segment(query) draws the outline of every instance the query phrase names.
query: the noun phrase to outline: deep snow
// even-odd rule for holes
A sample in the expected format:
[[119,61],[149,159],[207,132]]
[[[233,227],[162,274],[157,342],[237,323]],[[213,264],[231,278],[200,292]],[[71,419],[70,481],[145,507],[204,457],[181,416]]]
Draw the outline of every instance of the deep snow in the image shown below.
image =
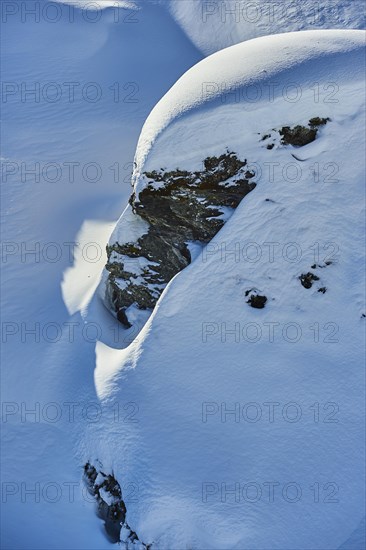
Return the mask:
[[[126,348],[136,334],[121,331],[93,294],[103,263],[103,255],[95,262],[82,262],[79,248],[71,260],[65,243],[95,241],[101,251],[130,191],[129,177],[138,136],[149,111],[184,71],[203,58],[197,47],[206,53],[251,37],[247,27],[199,25],[195,3],[188,17],[185,2],[162,5],[123,1],[126,17],[114,22],[115,11],[106,9],[98,23],[89,23],[76,8],[72,25],[65,10],[59,23],[22,21],[18,13],[2,24],[3,80],[19,85],[56,82],[64,91],[60,102],[23,100],[19,91],[3,105],[3,136],[2,161],[16,163],[17,172],[2,179],[3,241],[33,247],[40,242],[41,258],[13,252],[6,257],[2,306],[3,330],[18,329],[16,335],[6,334],[2,354],[8,365],[2,371],[3,399],[10,414],[2,426],[3,456],[2,481],[10,492],[2,506],[2,543],[4,548],[111,548],[80,481],[84,461],[101,459],[104,469],[113,470],[126,493],[137,487],[138,501],[127,502],[129,521],[144,541],[160,540],[159,548],[188,546],[247,548],[334,548],[351,537],[353,549],[360,549],[362,454],[352,454],[353,446],[360,447],[363,378],[358,368],[360,351],[359,328],[362,299],[359,267],[363,138],[360,126],[360,62],[354,36],[339,39],[339,52],[328,55],[323,66],[310,60],[306,66],[321,85],[337,81],[339,104],[311,105],[308,84],[315,81],[295,63],[283,79],[294,78],[306,89],[305,100],[291,106],[278,95],[275,105],[257,101],[253,106],[212,104],[186,118],[187,128],[176,120],[157,140],[149,162],[170,162],[162,152],[170,137],[183,136],[170,144],[175,163],[196,166],[206,152],[220,151],[225,122],[225,145],[240,148],[250,161],[275,157],[280,164],[292,159],[289,150],[262,151],[256,132],[268,131],[276,124],[305,122],[308,116],[329,115],[333,120],[315,144],[295,154],[307,154],[303,178],[293,186],[277,177],[270,186],[265,179],[216,239],[216,244],[251,241],[299,241],[306,252],[301,268],[308,268],[309,243],[334,241],[340,245],[340,263],[321,272],[330,293],[319,296],[298,286],[293,264],[274,264],[276,278],[269,284],[267,263],[222,262],[215,247],[204,263],[201,256],[171,283],[151,320],[131,346]],[[201,482],[298,481],[307,497],[292,505],[282,499],[250,505],[221,504],[216,494],[213,502],[202,503]],[[225,402],[298,401],[306,411],[304,423],[221,423],[217,414],[202,424],[202,401]],[[295,346],[285,341],[223,344],[219,333],[202,343],[202,323],[245,323],[252,321],[299,322],[306,334]],[[275,300],[260,316],[246,306],[242,292],[249,283],[263,284]],[[309,502],[308,482],[338,482],[340,505]],[[98,82],[104,94],[97,103],[88,103],[77,92],[74,104],[68,100],[66,82]],[[22,182],[21,161],[29,168],[52,161],[63,167],[61,178],[53,184],[41,175],[39,184],[30,175]],[[79,173],[72,184],[64,162],[99,163],[103,179],[92,184]],[[308,407],[319,400],[321,416],[333,411],[321,408],[328,401],[338,402],[340,424],[313,423]],[[28,409],[54,403],[62,409],[62,420],[52,422],[45,413],[21,420],[22,401]],[[357,3],[343,3],[348,12],[335,25],[361,26],[362,11]],[[343,346],[324,343],[324,322],[339,323]],[[25,335],[37,322],[41,330],[50,323],[62,328],[61,338]],[[95,424],[82,415],[81,408],[92,403],[103,407],[102,418]],[[336,163],[341,159],[336,186],[324,181],[327,162]],[[41,255],[49,242],[61,246],[62,256],[54,263]],[[63,492],[56,503],[42,492],[52,482]],[[121,421],[130,412],[129,401],[138,404],[138,424]],[[89,322],[98,324],[98,344],[83,332]],[[309,324],[319,323],[322,343],[314,344]],[[138,84],[138,104],[122,101],[137,88],[128,84]],[[267,190],[276,202],[260,215]],[[311,171],[319,159],[322,181],[315,183]],[[116,104],[111,86],[119,81],[122,99]],[[73,423],[68,415],[70,402],[78,403]],[[313,228],[308,218],[309,207],[319,216]],[[40,502],[25,490],[40,487]],[[116,183],[112,167],[118,161],[121,173]],[[294,30],[305,26],[302,16],[295,21]],[[74,339],[70,337],[69,323],[76,323]],[[288,30],[283,21],[272,32]],[[75,483],[75,498],[70,498],[70,484]],[[169,7],[179,25],[163,9]],[[116,405],[123,411],[116,422]]]
[[[171,281],[139,337],[126,350],[114,351],[104,344],[97,344],[96,392],[102,401],[117,400],[137,401],[140,408],[137,424],[122,425],[109,436],[104,432],[101,446],[95,448],[101,432],[91,438],[90,451],[112,470],[122,483],[139,481],[139,500],[128,505],[127,521],[145,542],[155,541],[159,548],[225,548],[332,549],[340,547],[361,523],[364,513],[363,471],[364,457],[364,316],[363,287],[364,153],[364,33],[360,31],[316,31],[254,39],[211,56],[186,73],[157,105],[144,126],[137,150],[135,180],[137,192],[145,182],[141,172],[156,169],[197,169],[206,157],[233,150],[258,172],[257,188],[245,198],[221,231],[194,262]],[[312,144],[299,148],[277,144],[270,151],[261,137],[285,126],[305,125],[314,116],[331,118]],[[217,73],[237,96],[200,97],[202,82],[211,82]],[[246,292],[254,288],[269,299],[265,310],[251,309],[246,302]],[[246,101],[255,86],[264,91],[270,83],[276,83],[273,97]],[[242,495],[248,482],[263,492],[255,504]],[[319,279],[310,290],[302,287],[298,277],[312,271]],[[282,92],[292,82],[302,93],[297,101]],[[282,496],[286,484],[296,484],[295,494]],[[267,485],[275,482],[276,492],[271,503]],[[269,403],[276,403],[273,421],[269,419]],[[312,492],[319,482],[321,494],[319,503]],[[330,82],[337,85],[335,94],[328,96]],[[314,95],[314,82],[319,84],[320,97]],[[237,485],[236,496],[224,494]],[[283,412],[290,402],[291,417]],[[313,415],[320,406],[320,418]]]
[[317,1],[309,0],[284,0],[280,1],[260,0],[251,1],[247,0],[183,0],[171,0],[167,2],[163,0],[161,4],[165,4],[193,42],[206,55],[240,42],[261,36],[270,35],[285,32],[299,31],[313,29],[342,29],[346,28],[359,29],[364,28],[365,20],[365,9],[363,0],[321,0]]
[[[108,548],[112,545],[105,539],[102,522],[95,515],[94,506],[82,496],[82,458],[76,453],[83,432],[90,422],[82,416],[83,405],[96,401],[93,378],[96,333],[113,345],[126,345],[125,335],[116,336],[114,319],[97,302],[98,315],[90,329],[82,317],[105,262],[105,247],[116,220],[124,208],[131,190],[130,182],[134,152],[141,128],[150,110],[181,74],[202,57],[178,26],[162,8],[147,5],[143,11],[121,10],[115,20],[116,10],[105,10],[97,23],[89,22],[84,13],[74,7],[71,13],[63,6],[61,20],[53,24],[43,15],[38,22],[30,14],[22,21],[21,7],[32,2],[18,2],[19,12],[2,21],[2,82],[17,86],[16,93],[2,97],[2,240],[4,244],[2,260],[2,396],[5,414],[2,426],[2,482],[17,488],[16,495],[5,495],[2,507],[2,548],[99,548]],[[40,494],[40,503],[23,491],[33,488],[38,481],[41,492],[47,483],[55,482],[62,495],[58,502],[50,502],[55,495],[50,488],[50,498]],[[51,423],[43,407],[53,401],[61,408],[62,418]],[[90,83],[96,83],[102,95],[92,103],[83,97],[82,89],[93,98],[93,88],[83,88]],[[30,89],[39,83],[39,96],[22,95],[22,83]],[[22,402],[29,411],[39,405],[41,414],[21,417]],[[75,422],[70,422],[68,401],[81,403],[75,412]],[[99,175],[91,168],[89,173],[81,172],[88,163],[97,163]],[[75,483],[75,502],[69,495],[68,483]],[[66,83],[76,83],[73,102]],[[74,177],[70,176],[69,163],[77,163]],[[26,174],[38,162],[40,167],[36,174]],[[61,99],[54,101],[55,89],[62,90]],[[83,243],[94,243],[98,246],[83,248]],[[25,247],[37,253],[26,255]],[[18,413],[6,417],[8,409]],[[47,2],[34,2],[42,7]],[[46,87],[53,82],[59,87]],[[50,407],[49,417],[56,411]],[[3,485],[5,491],[14,487]]]

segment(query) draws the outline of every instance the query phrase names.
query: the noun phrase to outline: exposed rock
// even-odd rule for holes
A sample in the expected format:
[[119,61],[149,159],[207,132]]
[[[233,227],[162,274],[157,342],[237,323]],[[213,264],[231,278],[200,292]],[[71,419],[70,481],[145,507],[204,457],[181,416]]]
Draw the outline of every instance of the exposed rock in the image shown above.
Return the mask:
[[326,118],[315,117],[309,120],[309,127],[298,125],[293,128],[288,127],[284,127],[278,131],[282,137],[281,142],[285,145],[292,145],[298,147],[306,145],[312,142],[316,139],[319,127],[324,125],[331,119]]
[[309,120],[309,122],[307,126],[298,125],[294,127],[285,126],[278,130],[272,129],[275,135],[269,134],[264,134],[260,141],[267,141],[272,138],[272,143],[267,143],[266,148],[270,150],[274,148],[276,144],[279,145],[291,145],[295,147],[301,147],[314,141],[317,136],[319,128],[331,120],[328,118],[314,117]]
[[247,300],[247,303],[252,307],[256,309],[262,309],[264,308],[266,303],[267,303],[267,297],[262,295],[259,295],[257,291],[254,289],[253,289],[245,291],[245,296],[248,297],[249,295],[249,300]]
[[135,242],[126,244],[116,243],[107,247],[108,262],[106,268],[109,272],[106,297],[109,307],[117,314],[117,318],[127,327],[131,326],[126,312],[127,308],[134,304],[141,309],[152,309],[169,281],[192,261],[187,243],[194,241],[204,244],[208,243],[224,225],[225,219],[239,204],[244,197],[255,188],[256,184],[252,181],[255,174],[246,169],[247,161],[238,159],[235,153],[228,152],[218,157],[209,157],[204,160],[204,170],[197,172],[191,172],[178,169],[168,172],[163,170],[144,173],[146,185],[137,197],[134,193],[129,201],[135,215],[139,216],[149,224],[149,231]]
[[331,120],[328,117],[326,118],[315,117],[311,119],[310,118],[309,123],[310,127],[314,127],[319,128],[319,127],[324,125]]
[[318,289],[318,292],[321,293],[325,294],[327,292],[327,288],[326,287],[322,287]]
[[104,520],[106,533],[109,540],[113,543],[117,543],[121,542],[121,531],[122,527],[125,534],[123,542],[129,547],[131,545],[149,550],[152,546],[142,543],[136,533],[130,528],[126,522],[126,507],[122,497],[122,491],[119,484],[113,475],[107,475],[102,472],[98,472],[96,468],[89,463],[84,466],[84,477],[87,488],[90,494],[95,497],[97,505],[97,516]]
[[299,279],[301,283],[304,288],[309,289],[312,287],[313,283],[314,282],[319,280],[319,277],[314,274],[310,272],[306,273],[308,274],[304,274],[300,275]]
[[332,265],[334,263],[331,261],[326,261],[324,264],[324,265],[317,264],[313,264],[311,267],[311,269],[316,269],[318,268],[323,269],[328,266]]
[[306,145],[312,142],[316,139],[317,131],[315,128],[309,128],[302,126],[298,125],[293,128],[288,127],[284,127],[278,131],[282,137],[282,143],[285,145],[291,145],[299,147]]
[[[88,462],[84,468],[85,479],[88,491],[92,495],[96,497],[97,507],[97,515],[105,521],[105,529],[109,539],[114,543],[120,541],[120,535],[121,525],[125,522],[126,508],[122,499],[122,493],[118,482],[110,475],[106,475],[102,473],[98,474],[97,470]],[[103,490],[111,496],[109,505],[102,497],[101,493]]]
[[246,302],[252,307],[258,309],[262,309],[264,308],[267,301],[267,297],[265,296],[255,295],[251,295],[249,300]]

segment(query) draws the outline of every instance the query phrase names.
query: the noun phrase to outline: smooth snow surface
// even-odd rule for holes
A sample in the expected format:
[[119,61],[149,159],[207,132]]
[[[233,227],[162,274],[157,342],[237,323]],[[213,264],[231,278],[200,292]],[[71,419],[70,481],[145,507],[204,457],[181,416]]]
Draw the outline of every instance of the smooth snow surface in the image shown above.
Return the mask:
[[[42,11],[48,1],[35,2],[41,9],[41,20],[23,10],[33,2],[6,2],[19,8],[1,20],[2,79],[7,84],[2,110],[2,201],[3,217],[2,380],[3,403],[2,448],[2,549],[100,549],[112,548],[81,479],[86,460],[115,475],[125,494],[128,522],[145,543],[154,542],[154,549],[344,549],[361,550],[363,543],[362,409],[364,380],[361,369],[363,296],[361,288],[364,154],[361,34],[352,31],[273,36],[230,48],[196,65],[205,55],[254,36],[313,27],[312,20],[297,8],[273,25],[240,21],[214,13],[202,20],[203,1],[71,0],[59,3],[61,18],[53,23]],[[256,190],[248,196],[213,242],[202,251],[197,244],[194,263],[170,283],[148,323],[137,310],[134,317],[142,324],[125,331],[107,311],[96,291],[107,238],[121,211],[125,213],[113,232],[116,238],[141,236],[147,227],[126,208],[137,141],[150,110],[172,87],[147,120],[137,151],[135,181],[146,167],[196,168],[208,154],[220,154],[228,147],[262,170]],[[301,149],[267,148],[260,136],[283,124],[304,124],[313,116],[330,116],[331,122],[320,131],[317,141]],[[319,26],[360,28],[364,11],[357,0],[336,2],[335,23],[321,0]],[[328,293],[303,289],[297,277],[313,264],[319,242],[319,264],[336,254],[338,262],[316,270]],[[264,418],[256,422],[220,417],[221,402],[231,409],[236,404],[260,403]],[[250,483],[264,491],[258,503],[222,497],[221,484]],[[263,256],[256,262],[229,254],[234,247],[259,242]],[[245,291],[254,287],[269,297],[267,308],[259,312],[246,305]],[[294,481],[303,489],[300,501],[292,503],[282,497],[283,486]],[[299,262],[285,261],[281,252],[288,242],[297,242],[302,252]],[[301,405],[302,416],[298,423],[283,419],[283,406],[290,402]],[[96,83],[102,93],[96,102],[85,97],[87,84]],[[285,100],[283,87],[294,83],[301,88],[301,100],[294,101],[291,87]],[[84,248],[92,242],[102,254],[96,263]],[[277,402],[274,423],[268,421],[268,402]],[[294,327],[287,324],[297,323],[303,332],[298,342],[292,343]],[[301,166],[301,178],[294,182],[290,162]],[[240,92],[239,100],[221,93],[232,86]],[[99,178],[84,169],[90,162],[102,171]],[[268,257],[268,242],[278,243],[273,261]],[[267,323],[276,323],[274,341],[269,341]],[[273,503],[268,501],[268,483],[276,483]],[[327,503],[337,483],[339,503]],[[234,329],[239,322],[240,340],[223,331]],[[202,95],[202,84],[209,80],[211,96]],[[203,409],[214,412],[202,421],[203,402],[213,403]],[[202,483],[214,494],[203,500]],[[263,92],[258,100],[251,99],[257,85]],[[272,99],[265,84],[275,85]],[[70,100],[70,83],[77,86]],[[256,344],[255,330],[263,331]],[[258,249],[247,249],[251,259]]]
[[[96,516],[94,504],[87,498],[82,480],[83,456],[77,451],[91,422],[85,415],[85,406],[99,402],[94,388],[95,346],[98,338],[112,346],[124,346],[133,339],[132,334],[116,334],[119,328],[97,297],[91,301],[91,295],[99,278],[106,245],[114,224],[124,209],[131,191],[131,175],[135,148],[143,123],[154,105],[186,70],[203,57],[162,7],[149,5],[143,10],[126,9],[87,13],[74,6],[60,5],[58,13],[49,1],[14,2],[1,2],[3,8],[15,13],[2,18],[1,29],[2,79],[4,83],[2,110],[2,195],[3,229],[2,359],[1,384],[4,412],[2,430],[2,479],[3,487],[1,546],[5,549],[100,549],[113,547],[105,536],[102,521]],[[68,402],[79,403],[71,417]],[[94,87],[86,88],[91,83],[96,84],[100,94],[96,99]],[[29,13],[38,6],[40,19]],[[50,20],[60,13],[62,17],[54,23]],[[68,92],[74,84],[74,94]]]
[[[158,548],[337,549],[358,529],[364,514],[363,490],[364,376],[363,222],[364,218],[364,33],[360,31],[314,31],[255,39],[215,54],[188,71],[158,104],[145,124],[138,146],[136,179],[146,169],[198,169],[205,157],[233,150],[257,172],[257,188],[245,198],[225,226],[189,267],[171,281],[137,341],[122,352],[99,345],[95,389],[104,402],[115,399],[139,404],[138,422],[105,429],[100,446],[95,448],[96,435],[88,442],[97,457],[112,468],[121,483],[139,483],[139,500],[128,505],[128,522],[145,542],[155,541]],[[301,148],[281,146],[278,140],[271,151],[261,137],[285,126],[306,125],[310,118],[318,116],[332,119],[320,130],[316,141]],[[201,84],[216,77],[240,92],[240,100],[220,94],[203,102],[200,98]],[[269,298],[265,310],[250,309],[245,293],[253,289]],[[304,289],[298,277],[311,271],[319,277],[311,289]],[[284,95],[283,88],[295,82],[302,96],[294,102],[293,87]],[[256,88],[264,91],[256,101],[245,101]],[[276,83],[273,98],[264,95],[270,83]],[[313,494],[320,487],[320,496]]]
[[163,4],[167,5],[173,15],[194,43],[207,55],[224,48],[243,41],[262,36],[286,32],[314,29],[334,29],[338,28],[363,29],[365,24],[365,5],[363,0],[283,0],[279,1],[265,0],[172,0],[168,3],[162,0]]
[[[139,192],[138,179],[151,147],[164,129],[181,117],[199,107],[215,101],[217,105],[235,104],[236,113],[254,113],[258,121],[258,110],[265,105],[269,110],[274,110],[283,118],[283,112],[293,109],[300,113],[311,108],[310,115],[316,108],[316,103],[323,103],[328,110],[339,102],[337,95],[340,77],[346,83],[345,74],[347,69],[342,62],[348,52],[354,50],[357,57],[362,57],[365,34],[361,31],[306,31],[302,33],[289,33],[256,39],[233,46],[210,56],[193,67],[179,80],[156,106],[148,117],[139,140],[135,159],[136,163],[133,179]],[[195,147],[187,141],[187,136],[195,134],[185,117],[180,126],[180,133],[172,130],[176,140],[167,139],[167,132],[162,139],[177,152],[173,157],[164,152],[164,158],[157,160],[155,155],[154,162],[164,162],[164,168],[175,168],[182,155],[186,161],[195,155],[202,161],[202,154],[199,148],[200,135],[196,140]],[[222,146],[222,127],[215,127],[215,132],[221,134],[220,142],[216,137],[218,149]],[[279,101],[282,109],[276,109]],[[330,79],[329,70],[334,72]],[[360,78],[360,74],[356,72],[355,77]],[[247,133],[239,139],[246,139]],[[283,120],[283,125],[290,121]],[[208,118],[205,125],[210,123]],[[175,149],[179,142],[179,149]]]

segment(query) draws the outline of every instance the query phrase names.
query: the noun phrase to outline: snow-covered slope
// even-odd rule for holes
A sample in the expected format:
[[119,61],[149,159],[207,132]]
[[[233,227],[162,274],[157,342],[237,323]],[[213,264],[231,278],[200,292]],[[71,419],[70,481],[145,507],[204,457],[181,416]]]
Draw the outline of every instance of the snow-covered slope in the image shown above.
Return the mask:
[[[82,477],[83,464],[75,454],[74,441],[79,441],[87,424],[79,408],[74,421],[68,416],[66,402],[96,402],[93,375],[95,360],[95,328],[113,342],[113,319],[100,311],[88,337],[85,330],[88,326],[82,315],[105,262],[104,254],[109,235],[129,196],[133,157],[142,125],[153,106],[179,77],[202,57],[163,7],[147,6],[143,12],[134,12],[131,1],[126,9],[104,10],[97,22],[76,7],[63,6],[57,13],[53,2],[2,2],[1,43],[3,92],[1,160],[2,164],[1,204],[2,208],[2,347],[1,392],[5,411],[12,407],[16,414],[2,416],[2,480],[3,486],[1,548],[71,548],[99,549],[112,546],[104,535],[102,522],[95,516],[93,503],[84,499]],[[51,401],[62,409],[61,417],[53,423],[42,413],[21,415],[21,410],[41,410]],[[41,492],[49,482],[61,490],[61,498],[54,502]],[[69,496],[67,483],[76,482],[75,499]],[[41,495],[24,494],[24,490],[38,487]],[[5,492],[15,484],[19,491],[12,495]],[[93,243],[89,259],[86,245]],[[68,330],[72,325],[75,329],[74,337]],[[37,20],[32,7],[41,14]]]
[[365,7],[363,0],[322,0],[318,1],[310,0],[282,0],[281,2],[240,0],[216,0],[212,1],[202,0],[172,0],[168,2],[162,0],[193,42],[206,55],[242,41],[266,35],[311,29],[322,29],[343,28],[357,29],[364,28],[365,22]]
[[363,29],[365,25],[365,6],[363,0],[294,0],[282,0],[281,2],[240,0],[106,0],[56,0],[62,3],[78,6],[85,10],[98,10],[120,6],[130,9],[134,7],[144,10],[150,4],[166,8],[174,19],[180,26],[192,42],[206,56],[227,47],[256,37],[288,32],[315,29]]
[[[131,482],[138,486],[138,497],[127,504],[127,522],[145,543],[154,543],[155,548],[330,549],[341,547],[349,538],[361,550],[358,528],[364,515],[363,475],[364,389],[363,355],[365,311],[363,290],[364,150],[364,33],[357,31],[315,31],[256,39],[219,52],[188,71],[158,104],[145,124],[137,149],[135,180],[137,196],[146,186],[145,170],[200,170],[204,159],[233,150],[255,172],[256,188],[244,199],[223,228],[188,267],[172,280],[138,338],[124,351],[113,350],[101,342],[97,344],[96,392],[103,403],[134,402],[139,406],[137,423],[105,424],[90,430],[84,444],[84,460],[99,460],[106,471],[113,471],[121,486]],[[286,144],[283,136],[297,126],[306,128],[314,117],[325,119],[314,140],[300,147]],[[267,298],[264,309],[251,308],[248,299],[254,292]],[[202,83],[217,83],[212,96],[202,95]]]
[[[264,107],[277,113],[282,119],[284,112],[296,111],[300,115],[306,108],[311,115],[319,104],[325,114],[340,104],[340,85],[344,83],[347,70],[343,62],[348,51],[355,50],[355,55],[361,57],[365,34],[361,31],[306,31],[302,33],[289,33],[267,37],[230,47],[209,57],[188,70],[157,105],[147,119],[138,143],[135,161],[137,165],[133,177],[134,183],[138,181],[142,165],[146,171],[153,168],[145,162],[151,147],[165,128],[174,123],[174,128],[163,135],[164,144],[161,150],[169,143],[172,151],[180,145],[174,157],[166,151],[162,160],[165,168],[175,168],[182,154],[185,159],[199,156],[200,152],[187,138],[195,133],[186,118],[180,121],[181,117],[201,106],[207,108],[207,104],[213,102],[223,108],[219,112],[226,112],[225,104],[235,105],[236,113],[253,113]],[[160,140],[154,150],[154,162],[160,164],[156,157],[160,148]],[[180,133],[174,131],[180,123]],[[199,134],[194,145],[199,144]],[[175,140],[169,139],[175,133]],[[286,125],[286,120],[278,120]],[[223,145],[218,141],[218,149]],[[216,131],[223,131],[220,126]]]
[[[253,36],[312,27],[361,27],[363,11],[358,0],[338,2],[332,11],[329,2],[320,1],[319,19],[313,26],[310,2],[303,1],[268,26],[265,14],[253,24],[250,17],[222,15],[229,2],[121,0],[66,0],[56,9],[52,2],[19,2],[2,2],[2,76],[6,84],[2,116],[2,198],[4,234],[2,317],[3,323],[2,527],[1,542],[3,549],[113,548],[81,478],[87,460],[119,479],[126,505],[128,522],[144,542],[155,541],[155,548],[265,548],[362,548],[361,503],[356,499],[363,479],[359,471],[360,452],[351,457],[352,446],[361,448],[358,429],[362,379],[355,367],[362,344],[357,340],[361,299],[358,278],[363,137],[360,132],[358,108],[360,104],[358,38],[354,33],[288,37],[286,56],[292,62],[283,64],[281,45],[277,52],[280,66],[273,68],[278,37],[248,45],[245,63],[235,54],[210,60],[172,93],[184,117],[180,121],[169,94],[145,127],[139,147],[139,171],[170,166],[196,170],[207,154],[219,154],[228,146],[253,163],[281,162],[270,181],[267,163],[254,193],[246,199],[213,243],[167,289],[149,324],[127,350],[137,330],[122,330],[92,294],[101,274],[107,236],[128,199],[133,158],[140,130],[151,108],[183,73],[207,54]],[[303,170],[300,182],[292,182],[293,172],[282,171],[293,150],[267,141],[260,144],[258,134],[284,124],[305,124],[313,115],[331,118],[314,143],[294,152]],[[201,422],[203,400],[227,403],[257,401],[263,409],[263,422],[221,423],[215,404],[206,408],[207,422]],[[252,101],[253,87],[244,98],[206,102],[198,89],[207,75],[210,95],[236,78],[242,85],[250,75],[253,86],[264,83],[262,100]],[[249,481],[262,484],[263,496],[258,503],[221,503],[216,484]],[[319,264],[334,253],[321,247],[332,239],[340,247],[339,264],[314,268],[320,279],[307,291],[296,278],[315,261],[314,238],[319,241]],[[296,482],[302,486],[304,497],[293,505],[281,497],[268,504],[268,482]],[[264,252],[259,262],[224,256],[239,239],[259,243]],[[300,263],[282,262],[282,244],[289,239],[298,242],[305,250]],[[291,400],[301,403],[304,420],[294,424],[283,419],[283,404]],[[145,229],[124,215],[115,232],[130,240]],[[245,294],[249,285],[268,296],[265,310],[250,309]],[[223,330],[235,327],[235,322],[248,331],[238,342],[221,342]],[[283,102],[282,85],[296,82],[304,92],[304,99],[294,102],[291,86]],[[96,263],[83,255],[84,245],[93,242],[102,253]],[[299,322],[304,335],[292,345],[294,326],[283,333],[283,324]],[[95,162],[103,174],[96,182],[81,169]],[[257,66],[274,78],[260,81],[255,67],[247,65],[255,52]],[[322,501],[336,488],[326,482],[339,484],[340,504]],[[87,95],[87,84],[96,84],[102,94],[94,103]],[[268,423],[268,401],[277,401],[275,423]],[[269,261],[267,240],[279,242],[273,262]],[[275,322],[275,342],[269,343],[267,320]],[[206,481],[214,495],[202,502],[202,483]],[[255,344],[255,327],[246,323],[257,322],[264,334]],[[275,86],[275,101],[265,99],[269,84]],[[226,71],[226,65],[239,61],[239,72]],[[311,422],[318,410],[313,401],[319,401],[320,423]],[[311,503],[306,477],[311,469]],[[311,505],[317,494],[317,481],[321,503]],[[328,342],[341,335],[340,344]],[[69,168],[75,162],[75,179]],[[62,255],[54,260],[55,247]]]

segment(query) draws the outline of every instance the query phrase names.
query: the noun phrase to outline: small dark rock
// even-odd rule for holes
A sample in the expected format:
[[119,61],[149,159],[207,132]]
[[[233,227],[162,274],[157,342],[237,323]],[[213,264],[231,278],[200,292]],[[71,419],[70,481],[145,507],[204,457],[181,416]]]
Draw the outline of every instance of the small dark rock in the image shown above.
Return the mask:
[[310,127],[317,127],[325,125],[326,123],[330,121],[330,118],[326,118],[314,117],[313,118],[309,120],[309,123]]
[[321,293],[325,294],[327,292],[327,288],[326,287],[322,287],[318,289],[318,292]]
[[298,125],[293,128],[288,127],[284,127],[278,131],[282,137],[282,143],[286,145],[292,145],[296,147],[301,147],[308,144],[312,142],[316,139],[317,129],[311,128],[307,128],[303,126]]
[[250,179],[254,178],[255,176],[255,172],[248,170],[247,170],[244,175],[245,175],[245,178],[249,180]]
[[268,150],[272,150],[274,148],[274,144],[268,144],[267,147]]
[[316,139],[319,127],[324,125],[331,119],[325,118],[315,117],[309,120],[309,127],[298,125],[293,128],[288,127],[284,127],[278,131],[282,137],[282,143],[285,145],[292,145],[296,147],[301,147],[308,144],[312,142]]
[[267,297],[265,296],[258,295],[252,294],[247,302],[251,307],[258,309],[262,309],[264,308],[267,301]]
[[299,279],[301,283],[304,288],[309,289],[312,287],[313,283],[314,282],[319,280],[319,277],[310,272],[309,273],[300,275]]

